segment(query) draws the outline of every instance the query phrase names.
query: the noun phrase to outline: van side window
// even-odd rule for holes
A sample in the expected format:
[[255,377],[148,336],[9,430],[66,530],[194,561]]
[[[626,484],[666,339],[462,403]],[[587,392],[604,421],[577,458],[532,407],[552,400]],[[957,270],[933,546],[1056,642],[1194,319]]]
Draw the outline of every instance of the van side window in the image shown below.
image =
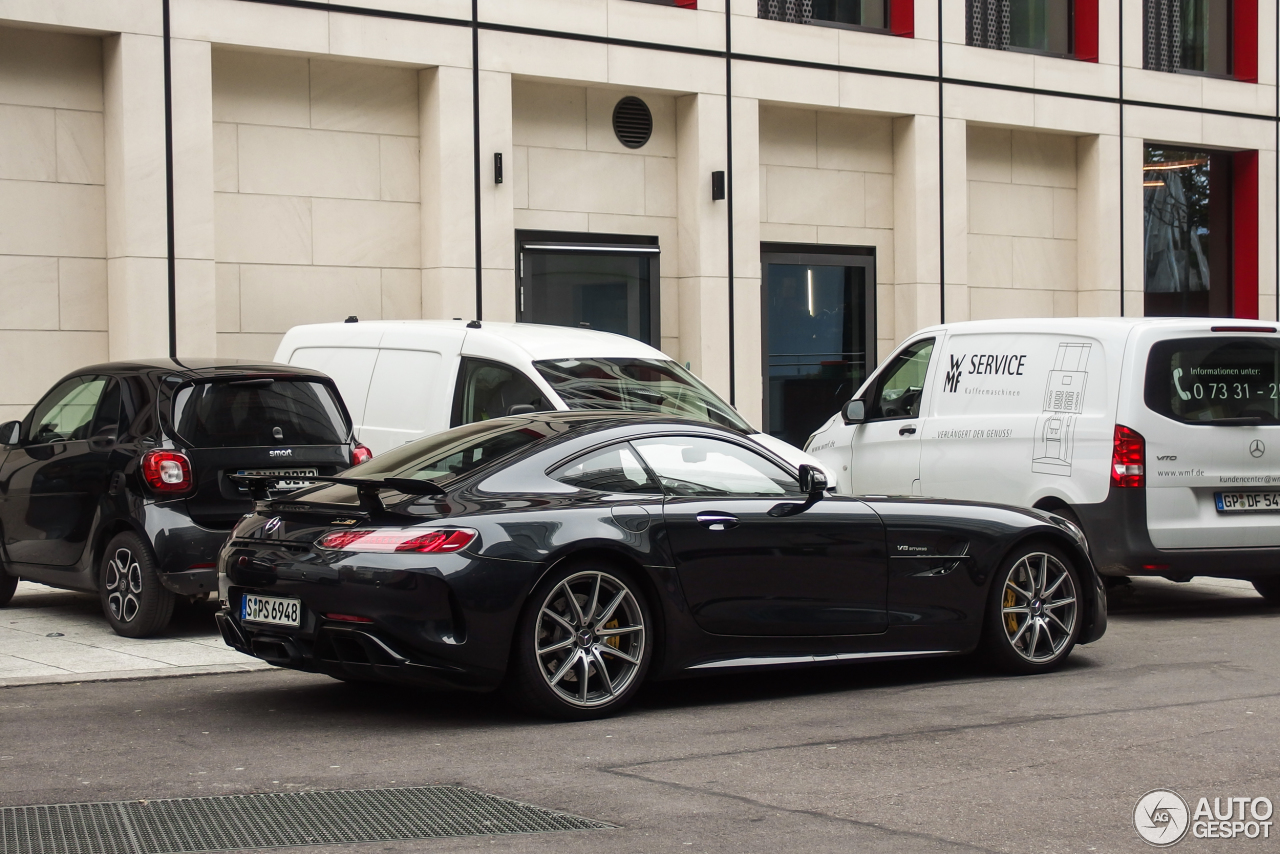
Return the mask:
[[513,407],[533,407],[520,412],[547,411],[553,409],[533,382],[517,369],[501,363],[480,359],[464,358],[460,367],[451,426],[458,426],[511,415]]
[[923,387],[934,344],[934,339],[925,339],[914,344],[895,358],[876,383],[871,402],[867,409],[867,420],[911,419],[919,417]]

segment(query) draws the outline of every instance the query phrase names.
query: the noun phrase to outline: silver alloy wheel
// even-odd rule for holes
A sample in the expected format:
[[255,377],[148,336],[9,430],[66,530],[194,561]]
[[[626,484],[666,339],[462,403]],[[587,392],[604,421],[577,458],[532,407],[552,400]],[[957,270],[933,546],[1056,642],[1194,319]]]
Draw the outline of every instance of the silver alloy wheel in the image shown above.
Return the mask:
[[1013,567],[1006,577],[1002,598],[1002,622],[1010,645],[1016,653],[1029,662],[1040,664],[1055,660],[1071,639],[1077,618],[1077,593],[1069,571],[1057,558],[1047,553],[1037,552],[1023,556]]
[[540,671],[547,685],[566,703],[579,708],[589,708],[608,703],[626,690],[636,678],[644,657],[647,640],[643,613],[634,595],[624,582],[610,574],[597,571],[584,571],[564,579],[550,591],[539,611],[535,632],[535,651]]
[[137,615],[141,606],[140,598],[143,590],[141,567],[129,548],[120,548],[107,563],[104,580],[104,585],[108,595],[107,600],[112,616],[122,623],[130,623]]

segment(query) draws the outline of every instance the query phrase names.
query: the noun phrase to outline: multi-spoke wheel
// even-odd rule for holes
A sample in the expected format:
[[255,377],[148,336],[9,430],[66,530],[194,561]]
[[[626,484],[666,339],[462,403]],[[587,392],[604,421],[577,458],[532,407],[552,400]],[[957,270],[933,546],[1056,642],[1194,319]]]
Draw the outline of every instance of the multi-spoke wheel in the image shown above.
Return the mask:
[[1040,544],[1018,550],[1006,560],[993,582],[991,604],[987,621],[985,643],[988,653],[1001,668],[1020,673],[1044,672],[1060,664],[1071,651],[1079,634],[1079,616],[1081,612],[1077,574],[1071,560],[1054,547]]
[[112,539],[105,550],[99,579],[100,595],[105,616],[118,634],[128,637],[145,637],[163,628],[169,623],[174,607],[174,595],[163,587],[158,577],[154,558],[148,545],[134,533],[121,533]]
[[651,639],[647,607],[643,595],[626,574],[612,567],[579,565],[552,575],[532,595],[520,626],[512,684],[518,699],[535,710],[552,716],[580,720],[604,716],[618,710],[633,694],[643,680],[649,662]]

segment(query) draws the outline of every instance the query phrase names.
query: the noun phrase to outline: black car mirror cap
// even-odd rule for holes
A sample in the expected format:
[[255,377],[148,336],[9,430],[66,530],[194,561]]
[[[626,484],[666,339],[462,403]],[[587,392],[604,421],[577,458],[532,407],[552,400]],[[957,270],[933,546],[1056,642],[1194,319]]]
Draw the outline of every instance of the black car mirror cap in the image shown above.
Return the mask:
[[10,421],[0,424],[0,444],[12,446],[19,444],[20,440],[21,426],[21,421]]
[[866,419],[865,408],[865,402],[861,399],[852,399],[845,404],[841,411],[842,417],[846,425],[851,425],[863,423]]
[[809,464],[802,464],[799,470],[799,484],[801,492],[815,498],[822,497],[829,485],[825,472],[819,467]]

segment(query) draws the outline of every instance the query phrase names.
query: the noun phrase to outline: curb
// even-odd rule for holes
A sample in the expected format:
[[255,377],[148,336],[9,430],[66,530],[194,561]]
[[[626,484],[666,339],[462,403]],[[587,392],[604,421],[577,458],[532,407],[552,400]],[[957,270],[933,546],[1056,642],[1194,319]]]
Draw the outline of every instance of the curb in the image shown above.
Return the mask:
[[71,684],[116,681],[134,681],[205,675],[258,672],[276,668],[264,662],[241,664],[181,666],[120,671],[108,671],[85,673],[69,673],[39,676],[0,678],[0,689],[38,685]]

